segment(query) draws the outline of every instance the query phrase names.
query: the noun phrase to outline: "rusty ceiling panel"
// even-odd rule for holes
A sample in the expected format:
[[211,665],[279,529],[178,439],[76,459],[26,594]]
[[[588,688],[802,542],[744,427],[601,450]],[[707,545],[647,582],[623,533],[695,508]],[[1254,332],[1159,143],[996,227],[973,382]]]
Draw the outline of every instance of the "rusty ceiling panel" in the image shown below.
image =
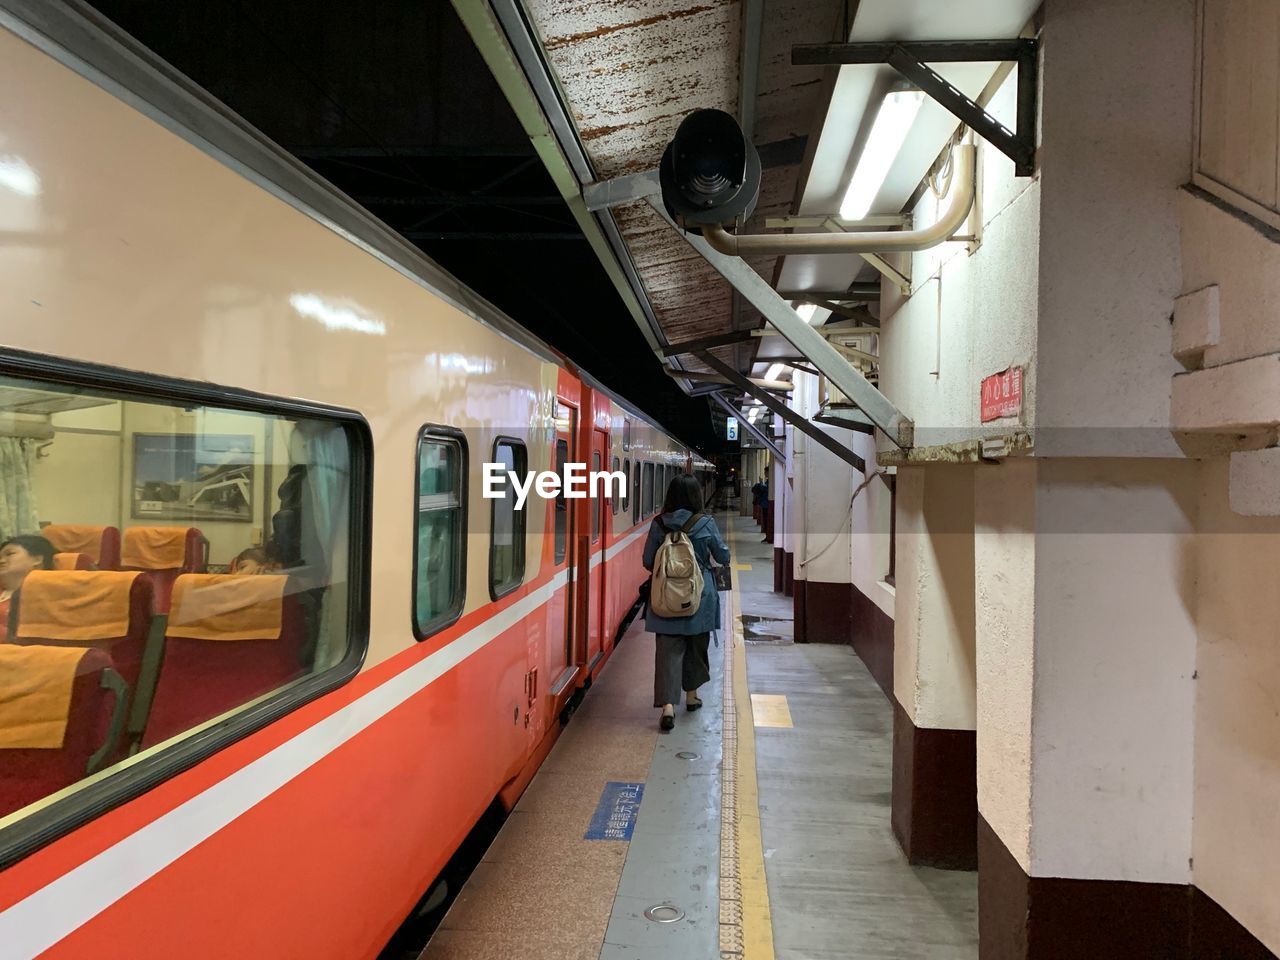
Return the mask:
[[655,167],[681,118],[698,107],[713,107],[737,113],[738,46],[741,29],[739,0],[642,0],[628,3],[615,0],[529,0],[528,7],[538,28],[548,58],[568,96],[569,106],[581,139],[601,179]]
[[[681,119],[694,108],[715,107],[738,115],[741,2],[732,0],[524,0],[548,59],[559,81],[585,151],[600,180],[655,168]],[[670,342],[704,337],[759,323],[758,313],[747,310],[735,319],[733,292],[727,283],[643,203],[613,210],[661,328]],[[790,67],[790,47],[794,42],[827,40],[840,12],[839,0],[767,0],[757,90],[755,143],[762,145],[808,136],[819,109],[822,69]],[[800,165],[766,167],[755,219],[791,213]],[[772,283],[777,262],[772,257],[751,265]],[[733,363],[740,352],[729,346],[716,354]],[[701,363],[685,358],[688,369],[701,369]]]

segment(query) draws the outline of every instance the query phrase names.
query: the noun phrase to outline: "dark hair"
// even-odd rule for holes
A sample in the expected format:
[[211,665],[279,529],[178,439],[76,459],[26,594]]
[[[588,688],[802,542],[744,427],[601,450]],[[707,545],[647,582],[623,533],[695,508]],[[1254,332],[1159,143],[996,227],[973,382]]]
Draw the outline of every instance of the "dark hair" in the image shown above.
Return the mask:
[[686,473],[678,473],[671,479],[666,492],[662,512],[671,513],[679,509],[687,509],[695,514],[703,512],[704,502],[700,486],[697,480],[693,475]]
[[20,535],[9,538],[0,544],[0,549],[12,545],[18,546],[31,556],[41,561],[43,570],[52,570],[54,566],[54,555],[56,551],[52,544],[44,536],[34,535]]

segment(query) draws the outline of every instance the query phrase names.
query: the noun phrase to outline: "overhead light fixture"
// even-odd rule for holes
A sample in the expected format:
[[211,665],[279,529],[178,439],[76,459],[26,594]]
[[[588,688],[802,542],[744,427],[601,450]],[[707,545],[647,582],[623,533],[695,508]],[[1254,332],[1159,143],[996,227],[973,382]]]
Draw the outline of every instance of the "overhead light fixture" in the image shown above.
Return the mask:
[[860,220],[869,212],[913,124],[924,99],[924,93],[919,90],[901,90],[888,93],[880,106],[868,138],[859,158],[839,211],[840,219],[848,221]]
[[760,411],[761,407],[753,407],[748,414],[748,421],[754,424],[755,421]]
[[811,323],[814,316],[818,308],[816,304],[806,302],[794,307],[795,312],[807,323]]
[[783,370],[787,365],[780,363],[775,363],[769,367],[766,373],[765,379],[769,381],[777,381]]

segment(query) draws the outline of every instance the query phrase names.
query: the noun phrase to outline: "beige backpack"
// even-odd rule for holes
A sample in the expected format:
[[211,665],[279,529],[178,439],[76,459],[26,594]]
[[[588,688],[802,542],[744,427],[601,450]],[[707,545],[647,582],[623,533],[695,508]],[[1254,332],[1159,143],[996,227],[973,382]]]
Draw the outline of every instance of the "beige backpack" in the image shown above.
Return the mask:
[[650,609],[659,616],[667,618],[680,618],[692,616],[699,609],[704,579],[689,532],[704,515],[694,513],[679,529],[670,529],[659,516],[659,522],[667,534],[656,552],[649,601]]

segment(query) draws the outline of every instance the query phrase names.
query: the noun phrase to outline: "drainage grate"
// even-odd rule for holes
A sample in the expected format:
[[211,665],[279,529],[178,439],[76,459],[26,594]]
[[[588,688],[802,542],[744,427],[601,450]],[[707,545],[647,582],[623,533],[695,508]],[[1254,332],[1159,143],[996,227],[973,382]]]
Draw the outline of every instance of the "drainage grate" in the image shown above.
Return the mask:
[[675,754],[676,757],[683,760],[690,761],[700,759],[700,754],[690,751],[682,751]]
[[685,915],[684,911],[673,905],[667,904],[659,904],[646,909],[643,914],[648,920],[658,923],[673,923],[683,919]]

